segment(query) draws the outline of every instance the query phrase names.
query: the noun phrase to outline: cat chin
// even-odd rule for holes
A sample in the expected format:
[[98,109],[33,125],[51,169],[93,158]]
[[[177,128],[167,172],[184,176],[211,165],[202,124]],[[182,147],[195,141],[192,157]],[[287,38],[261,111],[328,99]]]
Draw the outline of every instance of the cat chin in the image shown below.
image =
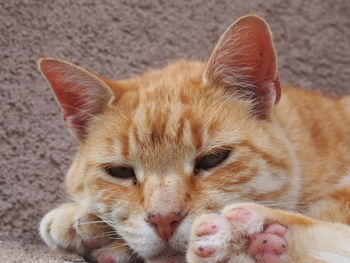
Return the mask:
[[170,247],[174,250],[181,252],[186,250],[187,248],[188,241],[192,223],[193,223],[193,219],[192,216],[187,216],[187,217],[183,219],[183,220],[174,233],[172,238],[169,243]]
[[188,242],[188,235],[185,233],[189,233],[192,220],[188,217],[186,221],[185,219],[174,234],[173,238],[172,238],[169,243],[170,249],[168,246],[167,248],[157,255],[146,259],[146,263],[186,263],[186,257],[184,253],[186,249]]
[[[139,256],[148,262],[155,263],[180,263],[185,262],[185,252],[187,247],[188,241],[188,234],[190,230],[193,220],[191,217],[186,217],[181,223],[169,241],[169,243],[163,241],[157,236],[155,234],[153,228],[147,235],[141,236],[138,240],[134,239],[129,240],[126,238],[131,249],[137,252]],[[146,226],[139,227],[144,229],[144,231],[149,228]]]
[[[153,254],[146,256],[142,256],[139,252],[139,254],[146,262],[153,263],[186,263],[185,256],[186,247],[183,243],[183,245],[179,245],[179,242],[175,242],[174,245],[172,241],[167,246],[159,251],[160,247],[153,250]],[[187,241],[184,243],[187,244]],[[154,252],[157,251],[159,252]]]

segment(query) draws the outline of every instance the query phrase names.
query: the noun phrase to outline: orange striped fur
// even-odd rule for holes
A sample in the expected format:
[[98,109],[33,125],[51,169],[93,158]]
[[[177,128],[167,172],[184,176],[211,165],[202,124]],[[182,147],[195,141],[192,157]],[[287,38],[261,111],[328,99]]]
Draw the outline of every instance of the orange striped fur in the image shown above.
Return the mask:
[[[82,213],[95,215],[113,227],[130,249],[149,262],[164,262],[162,257],[169,246],[175,262],[183,262],[188,231],[194,219],[201,214],[219,211],[231,203],[250,202],[285,210],[308,214],[316,219],[350,224],[350,174],[346,172],[350,167],[350,96],[335,98],[289,86],[283,87],[280,101],[274,106],[259,106],[259,110],[267,107],[266,114],[260,118],[252,113],[252,102],[229,92],[219,83],[203,81],[203,74],[209,70],[206,63],[184,60],[180,60],[163,68],[150,71],[141,76],[115,82],[91,75],[113,92],[114,100],[104,105],[102,110],[91,119],[84,137],[79,139],[79,145],[76,156],[66,178],[67,190]],[[186,216],[178,227],[169,245],[160,241],[155,232],[144,220],[149,211],[180,211]],[[232,149],[229,157],[213,169],[194,175],[194,164],[200,157],[221,149]],[[124,166],[134,168],[137,180],[114,178],[106,173],[105,166]],[[72,248],[71,244],[60,243],[46,234],[47,224],[55,217],[50,214],[43,220],[41,233],[45,240],[51,247]],[[296,216],[293,224],[307,226],[309,220]],[[40,60],[39,64],[45,76],[45,64],[48,58]],[[83,243],[78,243],[76,252],[84,254]],[[59,234],[64,236],[63,230],[57,230]],[[128,250],[123,251],[123,256],[128,255]],[[55,59],[56,63],[67,63]]]

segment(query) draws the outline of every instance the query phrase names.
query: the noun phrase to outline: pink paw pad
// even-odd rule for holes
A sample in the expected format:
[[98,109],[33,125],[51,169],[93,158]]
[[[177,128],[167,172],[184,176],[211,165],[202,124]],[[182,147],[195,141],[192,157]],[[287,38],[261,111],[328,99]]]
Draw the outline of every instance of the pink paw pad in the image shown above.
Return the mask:
[[274,223],[270,225],[265,229],[264,233],[269,233],[277,235],[281,237],[284,237],[285,233],[286,235],[287,229],[285,226],[275,223]]
[[209,221],[208,221],[200,224],[195,230],[195,234],[198,236],[212,235],[218,232],[219,230],[219,229],[218,225],[213,222]]
[[97,256],[97,262],[100,263],[116,263],[115,259],[114,258],[112,254],[111,256],[111,254],[107,252],[103,252]]
[[251,220],[253,216],[254,216],[252,211],[248,209],[242,208],[234,208],[226,214],[226,218],[231,222],[247,223]]
[[251,240],[249,245],[248,252],[259,260],[264,263],[281,263],[282,259],[281,257],[286,251],[286,241],[284,240],[284,236],[287,232],[287,228],[279,224],[275,223],[270,225],[263,231],[255,234],[251,236]]
[[203,246],[204,245],[197,246],[199,247],[194,248],[194,251],[197,256],[206,258],[212,256],[217,250],[217,248],[213,246],[209,245]]
[[104,241],[103,240],[94,238],[90,238],[90,239],[83,240],[83,244],[88,248],[93,249],[98,249],[102,247],[108,243]]

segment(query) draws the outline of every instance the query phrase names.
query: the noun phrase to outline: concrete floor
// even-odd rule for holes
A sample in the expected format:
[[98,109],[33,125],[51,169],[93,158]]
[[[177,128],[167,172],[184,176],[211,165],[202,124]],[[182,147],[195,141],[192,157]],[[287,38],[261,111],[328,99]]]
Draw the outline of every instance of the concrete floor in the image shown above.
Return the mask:
[[73,255],[69,255],[57,252],[52,251],[42,244],[22,244],[18,242],[8,242],[0,241],[0,262],[3,263],[75,263],[86,262],[78,257]]

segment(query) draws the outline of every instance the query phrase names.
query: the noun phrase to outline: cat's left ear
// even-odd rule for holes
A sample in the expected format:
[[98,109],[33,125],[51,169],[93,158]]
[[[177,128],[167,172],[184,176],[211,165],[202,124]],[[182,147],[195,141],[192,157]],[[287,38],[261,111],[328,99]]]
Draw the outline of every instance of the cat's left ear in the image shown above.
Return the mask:
[[53,58],[41,57],[38,62],[39,69],[50,85],[58,102],[62,109],[65,123],[72,134],[80,140],[86,137],[88,133],[89,124],[94,120],[97,119],[97,115],[102,113],[104,109],[113,103],[115,99],[115,95],[111,89],[102,78],[84,69],[69,62],[62,60]]
[[204,84],[212,86],[219,86],[231,90],[241,98],[245,99],[252,100],[253,109],[253,113],[261,118],[267,118],[274,104],[279,101],[281,92],[280,87],[277,69],[277,59],[270,29],[266,22],[261,17],[254,15],[248,15],[239,19],[231,25],[221,37],[210,57],[206,68],[203,77]]

